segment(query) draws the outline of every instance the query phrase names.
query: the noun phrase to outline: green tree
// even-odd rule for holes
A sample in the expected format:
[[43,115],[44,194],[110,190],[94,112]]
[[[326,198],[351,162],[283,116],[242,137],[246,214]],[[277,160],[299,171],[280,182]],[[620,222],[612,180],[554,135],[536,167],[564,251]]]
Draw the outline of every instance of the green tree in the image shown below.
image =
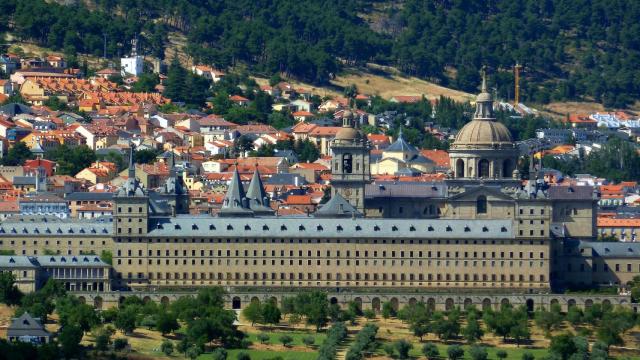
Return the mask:
[[391,317],[395,317],[397,314],[397,313],[395,309],[391,303],[391,302],[383,302],[382,313],[383,318],[387,319]]
[[14,305],[19,304],[22,297],[22,293],[19,290],[15,284],[15,279],[14,275],[10,272],[2,272],[0,275],[0,302],[9,305]]
[[257,323],[261,322],[263,318],[262,305],[258,302],[252,302],[242,310],[242,314],[247,320],[251,321],[251,325],[253,326]]
[[165,339],[161,344],[161,351],[166,355],[170,357],[174,350],[174,346],[172,341]]
[[63,327],[73,324],[79,326],[83,332],[87,332],[92,328],[99,324],[100,320],[94,307],[90,305],[81,303],[79,299],[68,294],[67,296],[57,299],[55,307],[60,319],[60,325]]
[[481,338],[484,334],[481,326],[477,318],[477,314],[474,312],[470,312],[467,317],[467,324],[462,331],[465,338],[469,343],[473,343]]
[[98,332],[97,333],[95,337],[95,346],[96,350],[101,351],[107,351],[109,346],[111,342],[111,332],[102,330]]
[[47,99],[47,100],[43,102],[43,105],[49,108],[54,111],[65,111],[69,109],[66,103],[62,101],[57,97],[56,96],[52,96]]
[[[523,353],[521,359],[524,360],[535,360],[535,356],[532,354],[528,352],[524,352],[526,353]],[[503,351],[505,354],[506,355],[506,351]],[[506,356],[505,357],[502,358],[506,358]]]
[[120,310],[115,321],[115,326],[126,334],[131,334],[135,330],[136,326],[136,316],[138,311],[138,307],[134,306],[129,306]]
[[118,338],[114,340],[113,344],[114,350],[119,351],[121,351],[126,350],[129,345],[128,339],[126,338]]
[[457,360],[463,358],[464,354],[464,350],[461,346],[457,345],[452,345],[447,348],[447,354],[449,359],[452,360]]
[[566,360],[573,354],[576,353],[577,349],[575,344],[573,340],[573,335],[569,333],[564,333],[555,336],[551,338],[551,342],[549,348],[550,352],[560,357],[561,359]]
[[145,92],[150,93],[156,91],[155,88],[159,83],[159,78],[157,74],[153,73],[144,73],[138,76],[138,80],[133,84],[132,89],[133,92]]
[[80,327],[74,324],[70,324],[62,328],[58,337],[58,341],[60,345],[63,355],[67,358],[72,358],[79,354],[81,349],[80,344],[83,336],[83,332]]
[[155,162],[156,158],[159,154],[159,152],[154,150],[148,149],[143,149],[136,151],[134,154],[134,162],[140,164],[149,164]]
[[259,343],[265,344],[269,342],[270,338],[270,337],[268,334],[264,333],[260,333],[255,337],[261,342]]
[[279,337],[279,341],[286,347],[289,347],[293,341],[293,339],[291,336],[284,334],[286,335],[282,335]]
[[[508,355],[506,351],[501,349],[496,351],[496,357],[499,359],[506,359]],[[524,358],[524,353],[523,356]]]
[[474,345],[469,350],[469,354],[472,360],[487,360],[488,358],[488,354],[486,348],[482,346]]
[[309,347],[313,347],[315,344],[315,338],[312,336],[306,336],[302,338],[302,342],[307,346]]
[[200,348],[201,347],[195,346],[197,345],[192,345],[187,349],[186,354],[187,357],[193,360],[197,358],[202,352]]
[[17,142],[14,146],[10,148],[4,157],[0,158],[0,164],[7,166],[12,166],[23,165],[26,160],[35,158],[32,153],[25,143],[21,142]]
[[574,326],[578,325],[582,322],[583,314],[581,309],[576,306],[570,306],[568,309],[566,317],[569,322]]
[[428,360],[434,360],[439,358],[440,354],[437,346],[433,343],[425,343],[422,349],[422,352]]
[[113,255],[111,251],[107,250],[102,250],[100,255],[100,259],[104,262],[110,265],[112,265],[113,261]]
[[172,312],[168,311],[161,311],[157,314],[156,323],[156,329],[161,332],[162,336],[164,336],[167,334],[179,329],[180,327],[179,323],[178,323],[176,315]]
[[394,347],[398,354],[398,358],[401,359],[408,359],[409,357],[409,353],[412,348],[412,344],[409,342],[403,339],[394,342]]
[[249,354],[245,352],[239,352],[237,355],[236,359],[239,360],[251,360],[251,358]]
[[227,358],[227,351],[223,348],[216,348],[212,353],[212,360],[226,360]]
[[262,309],[262,321],[266,324],[276,325],[280,322],[281,318],[281,314],[280,310],[275,303],[275,302],[270,300],[266,302]]
[[536,324],[548,334],[552,330],[560,326],[563,320],[559,304],[553,304],[551,307],[551,311],[548,311],[543,308],[536,309],[534,316]]

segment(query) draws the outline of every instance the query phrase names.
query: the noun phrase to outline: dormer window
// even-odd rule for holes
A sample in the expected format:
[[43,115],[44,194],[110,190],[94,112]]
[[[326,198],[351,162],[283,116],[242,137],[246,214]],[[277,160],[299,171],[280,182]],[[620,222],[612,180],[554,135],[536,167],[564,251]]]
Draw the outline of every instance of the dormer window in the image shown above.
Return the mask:
[[180,230],[181,228],[182,227],[178,224],[175,224],[174,226],[175,230]]
[[501,232],[507,232],[507,228],[506,227],[502,227],[501,230]]
[[467,226],[465,226],[464,229],[465,232],[469,232],[472,230]]
[[251,228],[247,223],[244,227],[245,232],[246,231],[250,231],[251,229]]
[[377,225],[374,226],[374,231],[380,231],[380,227]]
[[233,230],[233,226],[230,224],[228,224],[226,228],[229,232],[230,231]]
[[413,232],[417,230],[416,229],[412,224],[409,229],[412,233]]
[[427,231],[431,232],[435,231],[434,230],[433,226],[428,226]]
[[287,229],[288,228],[284,225],[281,225],[281,231],[286,231]]
[[299,225],[299,231],[305,231],[305,227],[303,225]]
[[323,227],[320,225],[317,226],[317,231],[321,231],[319,232],[323,231]]
[[262,229],[264,230],[262,231],[269,231],[269,227],[267,225],[263,225]]
[[209,225],[209,230],[216,230],[216,227],[212,224]]
[[343,227],[340,225],[339,224],[336,228],[336,229],[338,232],[342,232],[343,231]]
[[198,226],[196,224],[192,224],[192,230],[198,230]]
[[360,225],[356,225],[355,230],[357,231],[361,231],[362,229]]
[[398,227],[394,225],[393,227],[392,225],[392,231],[398,231]]
[[489,230],[485,225],[482,229],[483,232],[488,232]]
[[453,229],[449,226],[447,226],[446,229],[447,232],[451,232],[452,230]]

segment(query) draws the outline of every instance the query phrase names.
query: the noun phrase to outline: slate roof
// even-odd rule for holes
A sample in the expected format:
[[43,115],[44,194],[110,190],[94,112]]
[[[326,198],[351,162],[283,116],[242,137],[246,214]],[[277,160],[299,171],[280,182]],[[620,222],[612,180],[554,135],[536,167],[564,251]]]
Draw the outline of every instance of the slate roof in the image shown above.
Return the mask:
[[384,150],[386,151],[395,152],[400,152],[417,153],[418,151],[415,147],[404,140],[402,132],[402,129],[400,129],[398,137],[398,139],[388,147]]
[[580,241],[580,248],[587,247],[591,248],[595,256],[605,257],[618,258],[635,258],[640,257],[640,243],[632,242],[594,242]]
[[340,193],[336,192],[331,198],[328,202],[323,205],[318,209],[314,215],[316,217],[361,217],[364,215],[350,204]]
[[230,218],[188,215],[182,216],[151,219],[151,228],[148,236],[159,237],[191,236],[196,237],[214,237],[235,239],[244,238],[307,238],[311,239],[326,238],[361,238],[376,239],[387,238],[422,239],[434,238],[443,239],[514,239],[512,220],[506,219],[489,220],[449,219],[391,219],[369,218],[323,218],[302,216],[298,217],[272,217]]
[[267,178],[266,184],[273,185],[296,185],[296,177],[297,179],[297,185],[304,185],[308,183],[304,177],[298,174],[292,173],[279,173],[277,174],[273,174],[268,180]]
[[50,256],[44,255],[42,256],[37,256],[35,257],[38,263],[43,267],[83,267],[87,266],[94,267],[110,267],[110,265],[102,261],[98,256],[94,255],[86,255],[66,256],[54,255]]
[[14,218],[12,217],[0,222],[0,237],[13,235],[17,236],[31,234],[39,235],[66,236],[64,237],[95,235],[96,236],[111,236],[113,227],[111,218],[86,221],[80,220],[58,221],[52,221],[43,217],[26,219]]
[[20,317],[12,319],[12,322],[7,329],[7,337],[19,337],[24,336],[45,337],[49,337],[52,335],[45,330],[44,326],[40,323],[39,318],[35,318],[31,316],[28,312],[24,312]]
[[548,197],[553,200],[569,200],[588,199],[593,198],[593,192],[594,188],[591,186],[550,186],[547,191]]
[[377,183],[367,184],[365,188],[365,199],[386,198],[390,197],[397,198],[441,198],[445,196],[446,192],[446,186],[442,183],[416,182],[375,182]]
[[252,215],[252,211],[247,207],[248,203],[246,199],[246,196],[237,167],[234,172],[226,194],[223,200],[223,204],[219,212],[219,215],[224,216],[243,216]]
[[74,192],[65,195],[65,200],[70,201],[111,201],[113,198],[113,193],[107,192]]
[[33,259],[26,256],[18,256],[8,255],[6,256],[0,256],[0,268],[38,268],[37,264],[34,264]]
[[15,103],[11,103],[0,107],[0,113],[2,113],[11,117],[13,117],[19,114],[31,114],[33,113],[30,107],[26,106],[26,105]]

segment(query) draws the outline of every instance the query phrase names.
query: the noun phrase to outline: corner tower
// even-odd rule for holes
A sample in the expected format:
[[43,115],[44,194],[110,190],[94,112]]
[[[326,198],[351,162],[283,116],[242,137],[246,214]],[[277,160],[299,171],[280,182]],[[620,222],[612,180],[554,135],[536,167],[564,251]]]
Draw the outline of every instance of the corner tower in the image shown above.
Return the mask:
[[371,183],[370,164],[370,152],[371,146],[367,138],[364,134],[353,127],[352,120],[352,113],[347,110],[343,116],[343,122],[342,129],[339,130],[331,144],[332,156],[332,177],[331,181],[332,191],[332,196],[338,193],[360,212],[364,213],[365,185]]
[[135,236],[146,235],[148,231],[148,221],[149,197],[142,184],[135,176],[135,165],[133,160],[134,152],[134,145],[130,144],[130,154],[128,178],[121,188],[114,194],[114,207],[113,211],[114,233],[115,236]]

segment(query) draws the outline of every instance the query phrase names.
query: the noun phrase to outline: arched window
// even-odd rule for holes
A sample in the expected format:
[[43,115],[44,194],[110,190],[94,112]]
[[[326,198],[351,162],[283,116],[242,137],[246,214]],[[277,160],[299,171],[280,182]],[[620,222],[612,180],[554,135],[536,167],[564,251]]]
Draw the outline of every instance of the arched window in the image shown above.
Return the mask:
[[464,162],[462,159],[458,159],[456,162],[456,172],[455,174],[457,178],[463,178],[464,176]]
[[352,173],[352,164],[353,160],[352,159],[352,155],[349,153],[343,155],[343,173]]
[[478,167],[479,169],[478,174],[480,178],[488,178],[490,177],[489,168],[489,164],[488,160],[484,159],[483,159],[479,161]]
[[511,177],[513,172],[513,171],[510,159],[506,159],[503,163],[503,177],[506,178]]
[[482,195],[478,197],[476,203],[476,213],[479,214],[486,214],[487,212],[487,197]]

